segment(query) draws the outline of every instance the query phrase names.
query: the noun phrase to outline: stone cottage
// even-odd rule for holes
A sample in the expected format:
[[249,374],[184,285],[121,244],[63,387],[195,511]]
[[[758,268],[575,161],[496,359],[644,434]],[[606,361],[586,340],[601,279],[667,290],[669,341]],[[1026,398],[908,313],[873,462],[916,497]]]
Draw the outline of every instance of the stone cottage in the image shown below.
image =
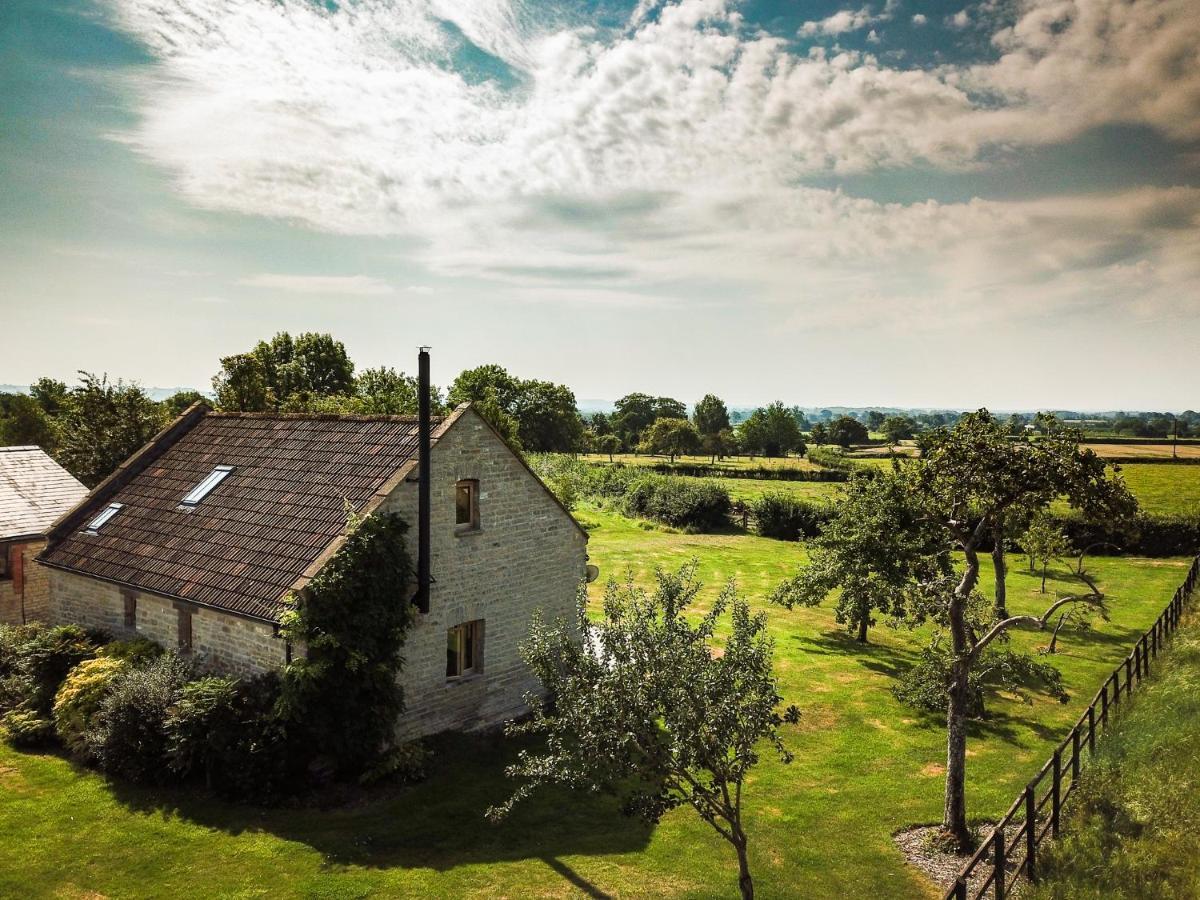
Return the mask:
[[33,563],[45,544],[44,536],[54,522],[86,496],[87,488],[36,446],[0,446],[0,624],[22,624],[49,619],[49,586],[46,570]]
[[[58,620],[142,635],[198,655],[213,669],[249,675],[283,665],[293,650],[277,633],[287,593],[302,590],[341,546],[347,513],[396,512],[410,524],[409,547],[417,552],[418,596],[397,598],[397,602],[416,602],[420,611],[405,643],[402,682],[408,709],[399,726],[401,738],[493,725],[521,711],[523,695],[537,684],[518,654],[536,608],[547,618],[571,615],[586,565],[586,533],[524,462],[468,403],[443,419],[418,418],[217,413],[199,403],[149,443],[55,526],[40,561],[49,569],[54,617]],[[428,457],[428,502],[421,504],[421,455]]]

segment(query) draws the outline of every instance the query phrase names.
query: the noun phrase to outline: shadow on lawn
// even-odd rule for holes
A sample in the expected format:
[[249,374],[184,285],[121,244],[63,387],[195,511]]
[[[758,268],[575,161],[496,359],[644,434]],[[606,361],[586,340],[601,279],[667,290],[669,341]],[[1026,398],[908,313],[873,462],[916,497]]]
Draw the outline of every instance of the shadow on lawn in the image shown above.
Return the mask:
[[486,808],[504,802],[518,783],[505,777],[504,769],[521,745],[516,740],[446,734],[430,740],[434,763],[426,780],[410,786],[379,785],[334,808],[299,807],[263,808],[232,805],[189,788],[151,789],[110,781],[110,790],[121,803],[137,812],[171,815],[231,834],[264,833],[306,844],[321,854],[327,865],[350,865],[373,868],[428,868],[443,872],[463,865],[538,859],[584,894],[594,897],[608,896],[561,861],[561,856],[630,853],[645,849],[653,831],[641,821],[622,816],[615,799],[548,789],[517,806],[506,820],[495,825],[483,817]]

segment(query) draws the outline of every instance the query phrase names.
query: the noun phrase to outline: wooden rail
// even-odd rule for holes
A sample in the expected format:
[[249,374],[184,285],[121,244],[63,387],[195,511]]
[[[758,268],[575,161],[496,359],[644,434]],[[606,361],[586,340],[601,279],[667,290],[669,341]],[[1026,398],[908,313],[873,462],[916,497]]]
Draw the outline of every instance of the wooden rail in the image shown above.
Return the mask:
[[[1152,661],[1164,647],[1166,640],[1178,627],[1186,603],[1200,578],[1200,559],[1200,555],[1192,562],[1185,580],[1153,625],[1136,643],[1128,656],[1113,671],[1075,725],[959,873],[953,886],[946,892],[944,900],[981,900],[991,889],[994,900],[1003,900],[1022,876],[1036,884],[1038,877],[1037,857],[1039,848],[1045,840],[1059,836],[1062,808],[1079,782],[1085,747],[1089,757],[1095,755],[1097,736],[1107,728],[1115,712],[1150,671]],[[991,867],[986,876],[970,894],[972,876],[982,867]]]

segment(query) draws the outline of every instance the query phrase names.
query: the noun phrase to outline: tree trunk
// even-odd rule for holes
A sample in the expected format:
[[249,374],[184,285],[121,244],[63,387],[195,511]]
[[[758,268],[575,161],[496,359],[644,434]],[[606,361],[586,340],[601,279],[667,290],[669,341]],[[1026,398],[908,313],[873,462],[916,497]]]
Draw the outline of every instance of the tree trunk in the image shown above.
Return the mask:
[[866,616],[861,618],[859,625],[858,634],[856,640],[861,643],[865,644],[869,641],[867,637],[868,631],[868,621]]
[[962,853],[971,849],[971,835],[967,825],[965,791],[966,745],[966,725],[969,700],[969,654],[970,646],[966,616],[967,603],[978,580],[979,562],[973,540],[964,547],[966,567],[950,603],[948,618],[952,642],[953,658],[947,715],[947,757],[943,823],[944,830],[953,837]]
[[749,867],[746,836],[739,825],[734,825],[733,833],[734,837],[733,843],[737,852],[739,867],[739,885],[741,896],[744,900],[752,900],[754,893],[753,883]]
[[1041,593],[1046,593],[1046,584],[1047,576],[1048,562],[1044,562],[1042,567],[1041,580]]
[[1056,653],[1057,640],[1060,632],[1064,625],[1067,613],[1063,613],[1060,617],[1056,626],[1052,634],[1052,637],[1047,649],[1047,654],[1052,654]]
[[994,614],[997,621],[1004,619],[1008,617],[1006,606],[1006,565],[1004,535],[1004,518],[1000,515],[992,528],[993,544],[992,556],[994,565],[995,586]]

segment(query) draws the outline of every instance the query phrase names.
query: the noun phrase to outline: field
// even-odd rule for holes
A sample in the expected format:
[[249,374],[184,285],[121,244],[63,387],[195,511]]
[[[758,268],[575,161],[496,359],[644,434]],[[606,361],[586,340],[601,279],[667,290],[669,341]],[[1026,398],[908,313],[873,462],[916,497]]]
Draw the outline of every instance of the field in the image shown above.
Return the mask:
[[[1082,445],[1093,450],[1100,456],[1107,458],[1132,458],[1152,460],[1159,459],[1168,460],[1172,458],[1172,446],[1168,444],[1116,444],[1097,442],[1089,443]],[[1177,455],[1179,459],[1191,459],[1200,460],[1200,443],[1181,443],[1177,446]]]
[[[746,456],[728,457],[714,462],[711,456],[681,456],[675,458],[674,464],[681,466],[710,466],[731,469],[771,468],[795,469],[813,471],[821,468],[804,457],[793,456],[779,457],[753,457]],[[671,463],[670,458],[666,456],[639,454],[613,454],[611,462],[629,466],[646,466],[667,465]],[[607,454],[583,454],[582,458],[591,463],[607,464],[610,460]]]
[[1163,463],[1141,463],[1121,466],[1121,471],[1126,483],[1141,505],[1148,512],[1162,514],[1185,514],[1200,515],[1200,466]]
[[[725,844],[688,811],[675,811],[653,830],[622,818],[608,799],[545,794],[500,827],[484,822],[481,811],[511,788],[501,773],[514,748],[506,741],[458,738],[442,742],[430,779],[415,787],[383,789],[332,810],[239,808],[179,791],[150,791],[112,785],[54,755],[25,755],[0,746],[0,895],[30,897],[141,896],[328,897],[409,896],[477,897],[730,896],[736,884],[736,866]],[[944,750],[943,723],[899,706],[887,688],[914,661],[923,636],[879,626],[865,648],[849,640],[828,609],[768,610],[784,697],[803,709],[802,723],[785,729],[785,742],[797,755],[790,767],[767,757],[746,789],[752,860],[761,897],[929,897],[932,891],[904,862],[890,840],[893,831],[913,823],[935,821],[940,813]],[[1057,657],[1073,699],[1064,706],[1040,696],[994,700],[991,719],[973,729],[969,766],[970,812],[979,818],[1001,813],[1132,641],[1158,614],[1185,573],[1183,560],[1096,559],[1093,567],[1113,601],[1113,618],[1085,637],[1070,636]],[[662,530],[587,504],[578,512],[591,534],[590,554],[605,578],[628,573],[647,584],[655,566],[675,567],[695,556],[706,587],[700,602],[709,603],[723,580],[733,577],[759,609],[768,590],[802,560],[802,546],[742,534],[688,535]],[[1031,611],[1045,600],[1014,559],[1009,606]],[[1045,635],[1019,635],[1018,646],[1042,645]]]

